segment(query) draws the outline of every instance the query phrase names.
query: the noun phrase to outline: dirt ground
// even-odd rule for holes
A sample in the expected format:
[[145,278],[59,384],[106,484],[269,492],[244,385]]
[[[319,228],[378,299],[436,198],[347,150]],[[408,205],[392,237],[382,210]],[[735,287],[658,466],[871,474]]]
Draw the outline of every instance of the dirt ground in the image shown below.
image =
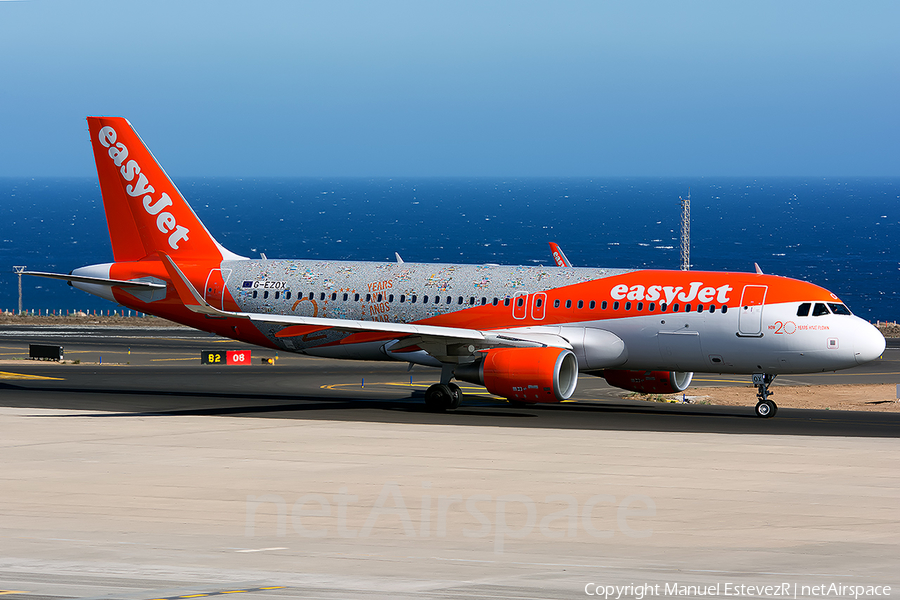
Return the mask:
[[78,326],[89,326],[93,325],[123,327],[186,327],[177,323],[161,318],[149,315],[145,317],[105,316],[84,314],[63,316],[43,316],[17,315],[10,313],[0,313],[0,325],[26,325],[49,326],[63,325]]
[[[897,388],[895,384],[851,385],[787,386],[779,386],[775,383],[769,390],[773,392],[772,399],[781,408],[789,408],[900,412],[900,404],[897,400]],[[707,403],[715,405],[752,406],[756,405],[756,389],[749,385],[745,387],[697,388],[689,388],[687,392],[688,399],[695,403]]]

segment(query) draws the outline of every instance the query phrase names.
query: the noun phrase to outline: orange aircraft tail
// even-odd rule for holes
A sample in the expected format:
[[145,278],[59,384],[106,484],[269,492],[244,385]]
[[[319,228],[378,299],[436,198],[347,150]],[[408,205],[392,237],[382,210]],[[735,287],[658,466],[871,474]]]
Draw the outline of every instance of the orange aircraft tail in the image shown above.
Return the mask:
[[213,238],[126,119],[119,117],[87,117],[115,262],[136,261],[149,257],[156,258],[160,251],[176,259],[221,261],[226,254],[234,257]]

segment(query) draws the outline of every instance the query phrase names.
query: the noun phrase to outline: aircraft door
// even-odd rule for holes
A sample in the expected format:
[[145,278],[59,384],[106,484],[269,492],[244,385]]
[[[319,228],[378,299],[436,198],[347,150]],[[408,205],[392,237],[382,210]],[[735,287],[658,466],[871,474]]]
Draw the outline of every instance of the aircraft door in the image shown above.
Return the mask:
[[762,337],[762,313],[765,301],[767,290],[767,286],[752,285],[746,285],[742,293],[738,327],[738,333],[741,336],[756,337]]
[[545,316],[547,298],[547,294],[544,292],[539,292],[532,295],[532,308],[531,315],[533,320],[543,320]]
[[213,307],[224,311],[224,290],[226,282],[231,273],[230,269],[223,270],[219,269],[212,269],[208,276],[204,290],[204,294],[205,300]]
[[525,319],[528,314],[528,306],[529,294],[526,292],[517,292],[515,296],[512,298],[513,312],[513,317],[520,320]]

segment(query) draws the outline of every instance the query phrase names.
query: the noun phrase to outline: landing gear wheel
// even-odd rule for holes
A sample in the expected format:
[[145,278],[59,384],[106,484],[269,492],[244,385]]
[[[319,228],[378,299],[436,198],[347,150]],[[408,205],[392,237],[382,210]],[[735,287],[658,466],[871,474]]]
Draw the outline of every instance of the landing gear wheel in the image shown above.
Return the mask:
[[753,383],[757,388],[757,394],[758,402],[755,408],[756,415],[763,418],[769,418],[774,417],[777,411],[777,407],[774,401],[770,400],[769,397],[774,394],[768,390],[776,375],[773,374],[756,373],[753,376]]
[[777,412],[777,406],[774,401],[766,399],[766,400],[761,401],[756,405],[755,410],[757,416],[764,418],[769,418],[774,417]]
[[451,401],[447,408],[450,410],[454,410],[459,407],[463,396],[461,389],[457,384],[453,383],[448,383],[447,386],[449,388],[451,395]]
[[442,411],[455,408],[459,406],[459,395],[454,400],[454,393],[448,384],[434,384],[427,389],[425,393],[425,402],[426,406],[429,410]]

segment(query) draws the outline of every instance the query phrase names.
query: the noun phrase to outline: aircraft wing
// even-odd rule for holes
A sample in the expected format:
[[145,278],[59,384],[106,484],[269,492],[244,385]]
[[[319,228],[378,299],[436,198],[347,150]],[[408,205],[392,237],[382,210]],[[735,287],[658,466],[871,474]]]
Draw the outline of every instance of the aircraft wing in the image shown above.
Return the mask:
[[[240,318],[253,322],[284,325],[284,329],[275,334],[279,338],[301,336],[320,331],[331,330],[354,333],[376,333],[395,334],[399,338],[407,338],[396,351],[417,346],[444,347],[450,344],[463,344],[472,345],[479,349],[495,347],[535,347],[550,346],[571,349],[571,344],[561,337],[552,334],[511,332],[501,330],[495,331],[406,323],[397,323],[258,313],[234,312],[221,310],[209,305],[193,286],[175,263],[167,254],[160,252],[163,263],[181,300],[188,309],[196,313],[217,317]],[[437,358],[445,358],[448,351],[428,351]]]

